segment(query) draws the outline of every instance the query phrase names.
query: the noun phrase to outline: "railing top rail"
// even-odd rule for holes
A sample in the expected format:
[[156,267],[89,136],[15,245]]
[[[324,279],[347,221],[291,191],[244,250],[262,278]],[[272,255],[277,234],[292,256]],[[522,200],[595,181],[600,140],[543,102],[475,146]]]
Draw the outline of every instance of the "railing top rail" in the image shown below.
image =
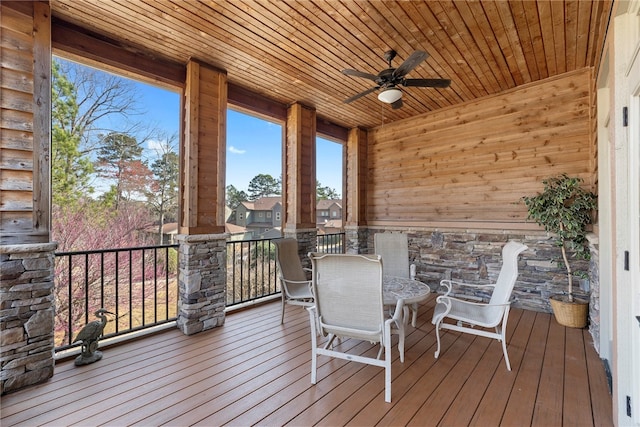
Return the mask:
[[98,249],[92,250],[71,251],[63,252],[55,252],[54,255],[57,256],[80,255],[87,254],[92,254],[108,252],[123,252],[135,250],[147,250],[151,249],[174,248],[178,248],[180,244],[168,244],[164,245],[157,245],[143,246],[123,248]]

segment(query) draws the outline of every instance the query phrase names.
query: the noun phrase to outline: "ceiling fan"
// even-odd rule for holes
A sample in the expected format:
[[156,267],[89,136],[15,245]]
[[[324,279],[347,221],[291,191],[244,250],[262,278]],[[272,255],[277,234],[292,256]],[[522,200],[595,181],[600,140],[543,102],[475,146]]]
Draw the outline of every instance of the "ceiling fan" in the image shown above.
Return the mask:
[[445,88],[449,86],[451,82],[449,79],[425,79],[417,78],[413,79],[404,77],[415,68],[429,56],[425,51],[416,51],[412,54],[397,68],[392,68],[391,63],[398,53],[392,49],[384,53],[384,57],[388,64],[389,68],[382,70],[376,75],[355,70],[349,69],[342,70],[343,74],[351,76],[365,78],[374,81],[376,86],[353,96],[345,100],[344,103],[350,103],[379,89],[384,89],[378,95],[378,99],[383,102],[390,104],[394,110],[402,107],[402,92],[398,86],[413,87],[424,87]]

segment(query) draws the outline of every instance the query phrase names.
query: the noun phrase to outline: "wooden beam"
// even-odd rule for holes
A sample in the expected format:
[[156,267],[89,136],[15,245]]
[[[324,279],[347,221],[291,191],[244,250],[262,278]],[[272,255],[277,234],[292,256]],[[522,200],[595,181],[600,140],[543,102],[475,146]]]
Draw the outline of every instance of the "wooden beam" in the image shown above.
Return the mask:
[[147,53],[122,44],[112,39],[94,34],[83,28],[80,28],[59,19],[52,18],[52,26],[51,39],[53,48],[59,51],[58,53],[71,59],[82,58],[83,62],[92,62],[119,74],[141,78],[151,83],[167,87],[184,87],[185,75],[185,66]]

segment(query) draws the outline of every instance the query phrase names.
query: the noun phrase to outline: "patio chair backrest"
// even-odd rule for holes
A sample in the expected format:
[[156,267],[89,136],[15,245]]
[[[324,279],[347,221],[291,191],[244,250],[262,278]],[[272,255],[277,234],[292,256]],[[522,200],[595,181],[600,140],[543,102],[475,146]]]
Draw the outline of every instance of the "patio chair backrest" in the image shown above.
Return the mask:
[[409,254],[408,249],[408,239],[406,233],[376,233],[374,236],[374,249],[375,253],[381,256],[383,261],[384,275],[393,276],[406,278],[410,278]]
[[527,246],[518,242],[510,241],[502,248],[502,266],[489,304],[506,304],[509,300],[518,275],[518,257],[520,253],[527,249]]
[[340,336],[346,336],[368,340],[374,342],[381,342],[385,318],[383,309],[382,276],[382,264],[378,255],[332,254],[310,253],[313,271],[313,288],[318,316],[323,335],[330,333]]
[[275,239],[271,241],[276,245],[276,259],[277,265],[283,278],[289,281],[304,281],[308,279],[301,262],[298,251],[298,243],[296,239],[292,238],[283,238],[281,239]]

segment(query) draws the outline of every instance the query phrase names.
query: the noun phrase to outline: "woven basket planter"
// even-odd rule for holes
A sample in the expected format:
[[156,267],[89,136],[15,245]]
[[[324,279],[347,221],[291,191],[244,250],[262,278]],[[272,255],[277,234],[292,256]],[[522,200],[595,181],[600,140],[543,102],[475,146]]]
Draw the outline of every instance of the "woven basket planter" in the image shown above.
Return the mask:
[[588,315],[588,301],[578,299],[574,297],[574,301],[572,302],[567,301],[567,297],[560,295],[550,297],[550,302],[555,318],[560,325],[573,328],[583,328],[587,325]]

